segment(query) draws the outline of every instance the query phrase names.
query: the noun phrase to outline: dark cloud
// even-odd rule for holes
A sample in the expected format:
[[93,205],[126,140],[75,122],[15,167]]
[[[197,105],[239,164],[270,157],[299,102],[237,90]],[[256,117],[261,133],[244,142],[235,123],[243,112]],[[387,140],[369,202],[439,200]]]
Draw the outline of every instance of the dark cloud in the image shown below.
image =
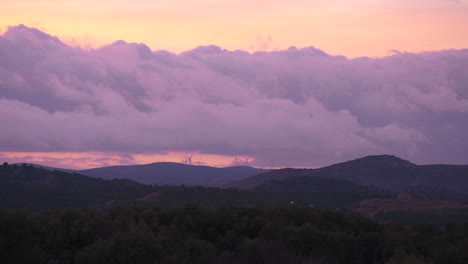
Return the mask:
[[[332,56],[314,47],[266,52],[227,51],[215,46],[200,47],[177,55],[166,51],[151,51],[146,45],[119,41],[96,50],[85,50],[65,45],[58,39],[35,29],[20,26],[12,27],[0,37],[0,151],[90,151],[130,153],[148,153],[174,151],[230,155],[249,155],[255,157],[254,165],[269,166],[271,159],[278,166],[316,166],[370,154],[390,153],[421,163],[439,162],[468,163],[468,50],[450,50],[415,54],[399,52],[387,57],[348,59],[342,56]],[[130,157],[122,157],[124,163]]]

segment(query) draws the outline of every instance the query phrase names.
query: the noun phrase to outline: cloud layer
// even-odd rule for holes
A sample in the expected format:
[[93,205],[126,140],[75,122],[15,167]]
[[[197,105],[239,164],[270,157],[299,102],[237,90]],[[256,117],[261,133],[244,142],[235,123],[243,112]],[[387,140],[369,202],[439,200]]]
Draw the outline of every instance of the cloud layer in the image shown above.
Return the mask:
[[390,153],[422,163],[441,162],[468,164],[468,50],[450,50],[415,54],[395,52],[389,57],[348,59],[341,56],[332,56],[313,47],[266,52],[227,51],[215,46],[204,46],[179,54],[162,51],[152,51],[146,45],[119,41],[99,49],[87,50],[69,46],[54,37],[32,28],[18,26],[9,28],[0,38],[0,151],[23,152],[97,152],[132,153],[195,152],[224,155],[248,155],[254,157],[257,166],[268,166],[273,159],[278,166],[316,166],[370,154]]

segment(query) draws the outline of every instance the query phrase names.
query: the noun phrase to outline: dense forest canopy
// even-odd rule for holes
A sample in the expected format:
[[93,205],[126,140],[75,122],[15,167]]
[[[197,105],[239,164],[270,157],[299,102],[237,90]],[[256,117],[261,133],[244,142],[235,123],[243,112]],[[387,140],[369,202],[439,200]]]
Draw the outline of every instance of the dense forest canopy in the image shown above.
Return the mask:
[[336,211],[294,206],[282,207],[225,207],[210,209],[189,205],[182,208],[162,208],[140,204],[127,207],[117,207],[102,211],[83,209],[69,209],[41,214],[29,214],[0,210],[0,263],[74,263],[78,264],[91,263],[105,264],[110,263],[144,264],[149,263],[301,263],[412,263],[440,263],[463,264],[468,263],[468,225],[450,225],[443,229],[432,226],[419,225],[410,228],[397,225],[383,225],[358,215],[343,211]]

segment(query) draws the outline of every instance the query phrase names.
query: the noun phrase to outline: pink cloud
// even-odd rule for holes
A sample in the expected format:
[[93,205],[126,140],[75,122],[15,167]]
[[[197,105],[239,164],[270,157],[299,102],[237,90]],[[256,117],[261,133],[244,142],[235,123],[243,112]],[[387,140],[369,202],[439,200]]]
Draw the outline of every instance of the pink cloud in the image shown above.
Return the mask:
[[[273,158],[278,166],[317,166],[365,155],[381,153],[393,154],[422,163],[437,162],[467,163],[468,143],[464,139],[468,126],[468,50],[454,50],[420,53],[398,53],[382,58],[366,58],[348,59],[342,56],[332,56],[314,47],[266,52],[227,51],[215,46],[200,47],[177,55],[166,51],[152,51],[145,45],[119,41],[99,49],[82,49],[65,45],[58,39],[31,28],[19,26],[11,28],[0,37],[0,121],[4,125],[0,134],[0,150],[11,152],[89,152],[134,153],[193,152],[225,156],[248,155],[255,158],[254,165],[268,166]],[[133,161],[125,158],[111,160],[123,164]]]

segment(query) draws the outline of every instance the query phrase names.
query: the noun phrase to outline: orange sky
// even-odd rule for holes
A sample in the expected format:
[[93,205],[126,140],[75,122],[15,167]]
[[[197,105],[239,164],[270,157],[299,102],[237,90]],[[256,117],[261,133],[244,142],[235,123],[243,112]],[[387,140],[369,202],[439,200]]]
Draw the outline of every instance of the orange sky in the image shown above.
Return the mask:
[[[0,152],[0,159],[2,162],[6,161],[10,163],[20,163],[25,162],[60,168],[83,169],[106,166],[121,165],[146,164],[157,162],[176,162],[181,163],[183,158],[190,154],[186,153],[179,153],[173,152],[157,154],[130,154],[114,153],[92,152]],[[236,165],[233,156],[228,156],[207,154],[192,153],[192,165],[207,165],[217,167],[223,167]],[[247,165],[244,157],[239,157],[238,165]],[[249,162],[253,161],[250,158]]]
[[299,47],[314,46],[332,54],[341,54],[349,57],[366,56],[386,56],[390,50],[418,51],[468,47],[468,2],[452,0],[414,0],[410,1],[396,0],[391,1],[385,0],[317,0],[313,1],[299,0],[286,1],[272,0],[194,0],[190,1],[174,0],[79,0],[75,1],[53,0],[19,0],[11,1],[1,0],[0,26],[3,31],[9,25],[23,24],[37,28],[54,35],[69,43],[95,47],[121,39],[131,42],[144,42],[153,49],[164,49],[176,52],[188,50],[200,45],[214,44],[230,50],[241,49],[250,51],[261,50],[283,49],[293,45]]

